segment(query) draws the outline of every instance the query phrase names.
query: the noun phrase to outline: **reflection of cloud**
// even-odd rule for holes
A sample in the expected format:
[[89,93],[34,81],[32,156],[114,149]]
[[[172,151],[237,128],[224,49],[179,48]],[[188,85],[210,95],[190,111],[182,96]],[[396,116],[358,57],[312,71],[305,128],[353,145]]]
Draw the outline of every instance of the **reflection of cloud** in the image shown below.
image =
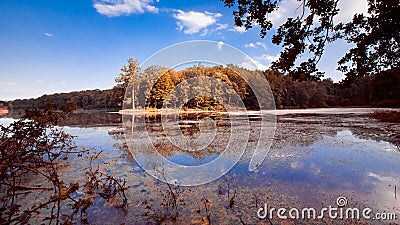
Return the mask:
[[48,32],[44,33],[45,36],[49,37],[53,37],[54,35],[50,33],[46,33]]
[[154,7],[156,6],[150,5],[155,1],[151,0],[95,0],[94,8],[95,8],[98,13],[111,17],[123,15],[125,14],[126,15],[139,13],[150,12],[156,13],[158,12],[158,8]]
[[322,170],[322,169],[318,167],[318,166],[313,163],[312,162],[310,171],[313,175],[317,175],[321,174]]
[[302,166],[299,162],[292,162],[291,164],[290,162],[290,167],[295,170],[296,169],[298,169],[303,168],[303,164]]
[[221,50],[224,43],[221,41],[220,40],[217,44],[217,48],[220,50]]
[[370,172],[368,172],[368,176],[371,177],[375,178],[380,181],[391,181],[396,179],[392,177],[390,177],[380,176],[380,175]]
[[180,31],[184,29],[184,33],[187,34],[192,34],[197,33],[201,31],[203,32],[202,35],[204,35],[208,33],[207,27],[208,27],[216,23],[218,18],[219,18],[223,15],[219,13],[212,13],[205,11],[204,13],[202,12],[189,11],[187,12],[180,10],[176,10],[176,14],[173,15],[174,18],[178,20],[177,24]]

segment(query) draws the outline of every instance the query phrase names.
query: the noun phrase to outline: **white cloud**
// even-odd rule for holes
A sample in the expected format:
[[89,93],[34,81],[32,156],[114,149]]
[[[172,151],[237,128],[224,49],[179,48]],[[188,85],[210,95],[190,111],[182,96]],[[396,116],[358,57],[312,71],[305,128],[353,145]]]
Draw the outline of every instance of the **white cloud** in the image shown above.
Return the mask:
[[246,28],[244,27],[239,27],[235,26],[233,29],[229,29],[229,31],[231,31],[241,33],[245,33],[246,32]]
[[354,14],[360,14],[362,13],[367,14],[368,12],[368,5],[367,0],[352,0],[350,1],[342,0],[338,2],[338,6],[340,10],[338,15],[335,18],[335,23],[339,23],[341,22],[345,23],[350,21],[353,17]]
[[270,64],[274,61],[278,60],[279,58],[279,54],[277,55],[272,55],[264,54],[260,56],[255,56],[254,59],[259,61],[260,62],[264,64],[262,65],[270,66]]
[[177,24],[180,31],[184,29],[184,33],[187,34],[194,34],[203,31],[202,35],[204,35],[208,33],[207,27],[208,27],[216,23],[218,19],[223,15],[219,13],[211,13],[206,11],[204,12],[200,12],[190,11],[186,12],[181,10],[176,10],[176,14],[173,15],[174,18],[178,20]]
[[259,70],[263,71],[269,68],[265,65],[249,57],[245,57],[244,60],[239,66],[245,68],[249,70]]
[[245,48],[257,48],[257,46],[253,43],[247,43],[249,44],[245,44]]
[[46,33],[48,32],[44,33],[45,36],[49,37],[53,37],[54,35],[50,33]]
[[256,43],[251,43],[245,44],[245,48],[255,48],[262,47],[263,49],[267,49],[267,47],[265,43],[259,42],[254,42]]
[[220,50],[221,50],[224,43],[221,41],[220,40],[217,44],[217,48]]
[[267,49],[267,47],[265,43],[260,42],[256,42],[256,45],[262,47],[263,49]]
[[113,17],[123,15],[135,14],[147,12],[157,13],[160,10],[151,4],[155,3],[154,2],[153,0],[95,0],[94,7],[98,13],[111,17]]
[[301,16],[302,11],[302,7],[299,7],[302,3],[297,0],[288,0],[284,1],[280,1],[279,8],[274,12],[268,15],[268,19],[271,20],[271,21],[275,28],[281,25],[290,17],[294,17]]

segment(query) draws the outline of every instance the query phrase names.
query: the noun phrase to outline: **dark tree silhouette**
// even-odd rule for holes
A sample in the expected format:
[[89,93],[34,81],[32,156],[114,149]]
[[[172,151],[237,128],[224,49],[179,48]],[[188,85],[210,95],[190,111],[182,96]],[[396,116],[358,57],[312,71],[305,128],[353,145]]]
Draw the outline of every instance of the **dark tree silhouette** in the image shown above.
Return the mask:
[[[400,66],[399,62],[400,8],[400,0],[368,0],[368,15],[355,14],[352,20],[346,24],[340,23],[335,25],[334,18],[341,13],[338,7],[339,0],[298,0],[300,4],[301,15],[294,18],[288,18],[285,23],[278,27],[276,33],[272,37],[272,42],[283,47],[279,60],[272,63],[272,68],[281,72],[291,74],[299,80],[312,79],[319,80],[324,74],[317,69],[317,65],[323,54],[326,44],[339,39],[343,39],[357,46],[348,51],[338,63],[340,71],[344,72],[347,77],[346,81],[352,81],[359,77],[376,73]],[[249,29],[255,24],[261,27],[260,35],[263,39],[272,28],[272,23],[268,16],[276,11],[282,1],[276,0],[220,0],[228,7],[237,8],[233,12],[235,25]],[[311,53],[310,57],[296,65],[296,60],[305,53]]]
[[369,16],[361,15],[355,15],[352,21],[347,24],[340,24],[336,29],[340,36],[350,42],[355,44],[355,47],[349,50],[346,54],[339,62],[339,70],[347,74],[347,81],[352,81],[359,77],[374,74],[385,74],[381,72],[391,70],[400,66],[400,8],[400,0],[384,0],[378,1],[368,0],[369,10],[368,9]]

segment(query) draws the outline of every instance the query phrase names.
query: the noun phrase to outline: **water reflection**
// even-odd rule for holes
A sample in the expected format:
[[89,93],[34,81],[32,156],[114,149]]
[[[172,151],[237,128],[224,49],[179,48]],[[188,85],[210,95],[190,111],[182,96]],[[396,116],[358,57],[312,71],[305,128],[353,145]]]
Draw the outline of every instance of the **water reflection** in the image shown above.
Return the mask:
[[[122,122],[121,117],[122,116],[117,113],[119,112],[103,112],[105,111],[83,112],[78,111],[76,112],[71,114],[68,118],[68,119],[60,121],[59,125],[64,126],[76,126],[81,127],[102,126],[119,124]],[[4,116],[7,116],[5,117],[0,117],[2,119],[8,118],[15,119],[19,119],[22,117],[22,113],[10,113]]]
[[[218,197],[217,185],[221,185],[225,197],[227,192],[226,177],[230,183],[230,187],[256,194],[260,199],[266,197],[271,204],[278,204],[322,207],[322,204],[333,204],[338,196],[346,196],[351,206],[360,205],[369,206],[375,210],[400,213],[400,199],[399,195],[400,177],[400,152],[397,146],[399,142],[396,136],[400,130],[399,125],[373,121],[367,115],[329,114],[290,114],[278,116],[277,128],[272,149],[267,158],[257,171],[252,173],[248,172],[248,165],[252,152],[248,151],[235,167],[224,177],[212,183],[195,188],[189,193],[190,199],[186,199],[188,205],[194,203],[186,213],[193,215],[192,210],[196,210],[196,203],[202,195]],[[143,217],[143,223],[148,222],[152,215],[144,202],[148,200],[154,209],[161,200],[157,198],[158,190],[154,186],[155,180],[146,174],[133,159],[125,144],[123,134],[116,132],[111,135],[107,132],[117,126],[91,126],[66,127],[67,131],[76,136],[77,145],[107,151],[102,162],[110,162],[114,173],[126,178],[131,186],[129,193],[132,205],[129,211],[133,214],[126,216],[114,211],[108,213],[117,213],[112,217],[121,222],[131,222]],[[139,141],[144,130],[152,136],[159,152],[173,162],[188,165],[200,165],[211,161],[220,155],[229,135],[231,125],[225,115],[190,115],[171,115],[171,122],[175,126],[179,126],[183,134],[190,139],[198,137],[200,129],[199,121],[207,116],[214,119],[218,133],[211,147],[198,151],[183,151],[172,146],[164,136],[165,129],[160,123],[161,117],[154,115],[142,118],[146,120],[146,125],[132,132]],[[251,197],[244,195],[236,201],[244,215],[252,216],[252,208],[248,205],[255,204]],[[91,218],[95,221],[110,221],[109,214],[100,213],[98,218]],[[253,115],[250,120],[250,129],[259,125],[259,118]],[[225,209],[224,200],[214,200],[214,208]],[[256,141],[257,135],[252,134],[250,138],[249,147]],[[83,117],[73,121],[86,121]],[[1,122],[11,122],[2,118]],[[244,115],[240,119],[248,119]],[[99,123],[105,125],[104,120]]]
[[[240,186],[264,186],[277,189],[279,192],[299,197],[304,204],[320,206],[322,201],[326,202],[333,201],[338,195],[345,195],[352,199],[355,204],[371,204],[377,208],[399,212],[399,202],[395,197],[394,185],[400,186],[400,154],[397,140],[393,139],[393,135],[400,130],[398,125],[381,123],[373,121],[366,115],[328,115],[313,114],[299,115],[283,115],[278,117],[277,129],[272,150],[262,166],[254,173],[248,173],[247,166],[252,153],[245,153],[245,157],[237,164],[229,174],[238,176],[231,181]],[[220,154],[219,147],[215,146],[206,151],[192,152],[183,152],[171,146],[163,145],[166,152],[162,152],[168,159],[187,165],[197,165],[206,163],[212,160]],[[199,131],[197,122],[201,117],[187,119],[183,118],[179,125],[185,135],[197,137]],[[161,143],[168,141],[162,137],[164,131],[157,118],[153,118],[147,128],[156,139]],[[218,121],[218,130],[228,132],[225,128],[230,126],[224,122],[226,118],[220,118],[216,115],[213,119]],[[251,127],[256,126],[259,120],[255,115],[250,121]],[[225,141],[223,136],[218,136],[221,140]]]

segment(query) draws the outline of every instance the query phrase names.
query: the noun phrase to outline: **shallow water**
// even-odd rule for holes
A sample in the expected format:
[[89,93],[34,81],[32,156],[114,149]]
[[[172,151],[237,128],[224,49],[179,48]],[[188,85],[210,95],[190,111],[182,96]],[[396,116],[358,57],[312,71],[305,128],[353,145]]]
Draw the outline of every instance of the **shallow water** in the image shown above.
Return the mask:
[[[370,207],[376,212],[395,212],[400,220],[400,141],[397,136],[400,132],[399,124],[381,123],[369,118],[367,113],[375,109],[323,109],[321,110],[302,110],[278,112],[276,130],[272,147],[267,157],[255,172],[248,171],[251,152],[246,152],[240,161],[223,177],[206,185],[190,188],[185,207],[180,208],[182,218],[176,223],[201,223],[204,214],[195,212],[202,196],[219,199],[217,186],[221,184],[224,197],[235,188],[239,193],[236,202],[236,211],[229,211],[224,200],[215,200],[213,204],[218,213],[213,213],[212,222],[240,223],[239,217],[249,223],[257,222],[256,214],[257,198],[261,203],[266,202],[273,207],[278,206],[314,207],[318,208],[336,204],[336,199],[340,196],[346,197],[350,207]],[[161,193],[156,180],[145,173],[131,157],[122,157],[130,154],[121,148],[125,136],[118,132],[122,129],[120,124],[100,125],[102,126],[78,127],[68,126],[64,129],[73,135],[78,146],[106,151],[101,161],[108,162],[107,167],[110,172],[127,179],[131,187],[128,194],[131,203],[127,215],[109,207],[104,215],[95,215],[100,211],[102,203],[98,203],[98,209],[94,208],[92,222],[101,221],[135,223],[157,223],[157,215]],[[162,143],[167,141],[163,135],[163,130],[158,118],[148,119],[145,127],[134,132],[135,136],[139,142],[144,130],[148,131],[155,142],[155,146],[162,146],[160,153],[172,161],[184,165],[201,165],[212,161],[224,151],[223,147],[230,130],[225,118],[214,117],[219,134],[212,148],[196,152],[182,151]],[[195,138],[199,135],[198,122],[204,116],[192,117],[180,122],[182,132],[188,137]],[[256,127],[260,122],[254,115],[250,120],[251,127]],[[146,209],[144,200],[149,200],[151,210]],[[322,223],[341,223],[341,221],[327,220]],[[10,123],[8,119],[0,119],[0,123]],[[383,221],[366,221],[372,224],[379,224]],[[113,219],[106,217],[107,213],[113,213]],[[250,200],[250,195],[255,195],[256,202]],[[278,223],[283,220],[276,219],[272,221]],[[400,223],[399,220],[390,222]],[[228,182],[231,190],[227,187]]]

